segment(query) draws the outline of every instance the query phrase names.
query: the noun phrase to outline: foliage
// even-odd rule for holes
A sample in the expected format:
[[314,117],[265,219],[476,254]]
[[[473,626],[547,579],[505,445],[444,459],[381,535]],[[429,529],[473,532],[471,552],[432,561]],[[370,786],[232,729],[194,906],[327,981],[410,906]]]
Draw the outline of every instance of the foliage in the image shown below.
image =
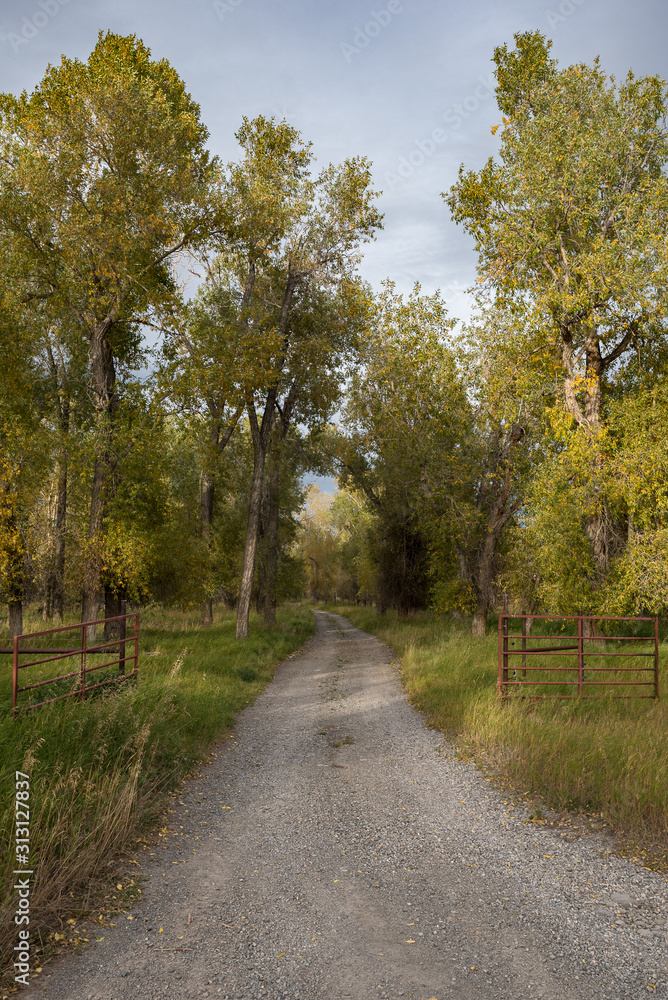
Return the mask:
[[[550,461],[533,482],[531,505],[523,515],[528,527],[528,547],[534,550],[547,604],[572,606],[574,600],[601,608],[620,603],[611,591],[630,585],[635,557],[625,555],[630,502],[616,487],[619,422],[609,424],[614,410],[628,400],[640,385],[650,391],[665,364],[667,251],[663,235],[668,209],[666,85],[658,77],[635,78],[631,71],[621,83],[607,77],[597,61],[560,69],[549,55],[550,44],[537,32],[515,35],[516,49],[498,48],[493,55],[497,66],[497,99],[503,118],[499,155],[477,172],[463,168],[447,199],[454,217],[475,239],[480,280],[502,309],[520,309],[527,317],[508,351],[506,370],[525,372],[528,381],[553,382],[551,445],[546,446]],[[628,422],[623,434],[630,445]],[[626,570],[614,563],[626,559]]]
[[399,605],[403,610],[426,602],[429,576],[429,547],[437,530],[452,540],[457,509],[465,500],[467,489],[463,455],[470,411],[456,369],[454,355],[443,342],[452,326],[439,295],[424,296],[417,285],[406,302],[387,281],[376,303],[359,370],[352,377],[345,413],[348,435],[340,444],[341,482],[362,494],[373,517],[371,532],[376,536],[371,547],[377,568],[379,603]]

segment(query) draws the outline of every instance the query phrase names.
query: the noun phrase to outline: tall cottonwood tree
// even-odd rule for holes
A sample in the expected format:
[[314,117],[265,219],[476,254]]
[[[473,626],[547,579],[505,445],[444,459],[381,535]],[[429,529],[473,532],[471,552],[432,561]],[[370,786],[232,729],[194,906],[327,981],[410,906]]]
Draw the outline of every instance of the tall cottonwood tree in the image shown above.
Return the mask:
[[84,621],[97,617],[106,509],[115,484],[114,427],[120,403],[117,384],[117,365],[137,359],[141,324],[172,306],[176,290],[168,265],[178,253],[198,243],[210,230],[214,214],[209,197],[213,166],[204,145],[208,134],[199,117],[199,109],[167,60],[152,61],[149,49],[134,36],[125,37],[103,32],[86,63],[64,57],[60,65],[49,69],[34,93],[0,97],[0,235],[12,240],[26,309],[35,299],[43,302],[53,316],[77,329],[87,345],[96,437],[82,611]]
[[242,161],[229,169],[224,195],[230,224],[220,232],[223,251],[241,292],[237,321],[247,332],[252,329],[261,332],[262,378],[245,383],[243,393],[254,449],[254,469],[250,489],[248,523],[237,614],[237,638],[247,637],[259,528],[266,458],[282,388],[290,384],[289,361],[293,330],[291,320],[299,291],[311,286],[334,290],[354,275],[362,243],[372,238],[382,219],[373,204],[375,196],[370,183],[370,166],[364,158],[349,159],[339,166],[330,166],[311,177],[312,151],[291,125],[261,116],[252,121],[245,119],[237,136],[243,151]]
[[[333,292],[314,283],[305,283],[296,290],[285,340],[285,356],[275,404],[276,412],[270,445],[271,457],[266,493],[265,566],[262,608],[266,625],[274,624],[276,604],[275,592],[278,569],[278,541],[280,486],[283,452],[289,458],[298,443],[296,439],[289,440],[289,432],[297,424],[317,434],[342,399],[344,378],[354,367],[365,336],[371,305],[371,293],[363,283],[343,278]],[[302,450],[305,465],[311,457],[317,459],[317,445],[313,437]]]
[[591,586],[593,594],[605,584],[616,529],[606,495],[601,443],[605,434],[606,399],[621,370],[635,363],[639,353],[660,349],[665,342],[667,310],[668,252],[664,234],[668,220],[668,147],[666,85],[659,77],[636,78],[631,72],[621,84],[603,74],[598,62],[560,69],[549,55],[551,45],[537,31],[515,35],[516,48],[496,48],[497,102],[502,116],[500,153],[477,172],[461,167],[459,179],[446,198],[454,217],[475,239],[480,280],[506,305],[514,301],[531,307],[525,336],[516,343],[516,365],[533,364],[539,355],[550,368],[557,351],[561,362],[560,396],[573,425],[566,444],[575,450],[588,483],[587,500],[581,506],[583,525],[592,555]]

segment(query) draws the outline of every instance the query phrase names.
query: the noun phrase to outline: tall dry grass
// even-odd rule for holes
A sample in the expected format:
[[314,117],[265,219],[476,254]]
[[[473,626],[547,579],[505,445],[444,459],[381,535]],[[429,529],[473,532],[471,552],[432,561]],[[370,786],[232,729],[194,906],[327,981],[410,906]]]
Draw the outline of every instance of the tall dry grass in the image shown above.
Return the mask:
[[668,645],[660,643],[660,700],[616,700],[607,696],[585,700],[499,701],[496,691],[497,667],[497,636],[472,637],[468,621],[453,622],[425,612],[400,619],[393,612],[379,618],[371,608],[331,607],[348,616],[355,625],[378,636],[401,657],[402,680],[411,700],[430,720],[467,753],[511,779],[517,790],[541,796],[551,808],[601,814],[625,842],[643,846],[657,855],[668,849]]
[[[14,875],[14,782],[17,769],[30,775],[31,883],[31,932],[34,941],[60,928],[70,913],[86,911],[89,888],[113,858],[156,819],[170,792],[216,738],[232,727],[237,713],[253,700],[271,678],[277,662],[298,647],[313,631],[313,614],[307,607],[280,608],[276,628],[267,630],[257,619],[252,621],[249,639],[242,644],[234,640],[234,615],[223,611],[213,626],[205,630],[175,612],[155,611],[142,628],[139,683],[83,702],[63,701],[11,719],[11,660],[0,661],[0,778],[3,790],[0,809],[0,888],[0,956],[7,971],[16,941]],[[14,972],[4,972],[9,983]]]

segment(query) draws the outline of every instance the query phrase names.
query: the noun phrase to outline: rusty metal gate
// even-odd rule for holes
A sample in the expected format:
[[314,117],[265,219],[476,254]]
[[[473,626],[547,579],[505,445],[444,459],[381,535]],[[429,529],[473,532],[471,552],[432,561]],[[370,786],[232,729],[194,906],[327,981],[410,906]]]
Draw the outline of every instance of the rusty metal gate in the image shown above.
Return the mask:
[[[21,635],[14,638],[12,649],[1,649],[0,654],[13,654],[12,716],[16,716],[19,708],[28,711],[62,699],[77,698],[83,701],[88,692],[135,677],[138,673],[139,613],[134,613]],[[19,686],[19,671],[68,658],[78,658],[78,665],[76,669],[65,674],[38,680]],[[76,677],[78,682],[73,682],[71,690],[43,701],[18,705],[19,694]],[[36,640],[50,635],[64,635],[73,632],[80,633],[79,645],[75,648],[62,646],[26,646],[26,640],[32,643]],[[119,622],[119,635],[111,640],[92,645],[88,644],[88,631],[91,627],[101,625],[105,626],[113,622]],[[119,668],[116,676],[91,684],[87,684],[87,676],[97,671],[115,666]],[[89,663],[89,656],[117,653],[118,657],[93,665]],[[21,662],[22,656],[40,654],[42,658]],[[132,635],[127,637],[127,623],[132,618],[134,625]],[[132,664],[133,669],[126,673],[126,663]],[[131,648],[130,654],[126,656],[127,646]]]
[[[580,615],[562,616],[513,615],[506,612],[498,617],[498,695],[506,698],[514,692],[527,695],[523,689],[534,688],[529,697],[543,697],[547,695],[563,698],[587,698],[605,693],[613,697],[638,697],[655,698],[659,697],[658,618]],[[596,634],[597,622],[652,622],[654,635],[620,635]],[[562,623],[562,634],[534,634],[527,626],[528,621]],[[605,657],[630,658],[635,662],[629,665],[600,665]],[[627,689],[632,687],[651,689],[646,693],[619,693],[618,689]],[[521,632],[509,632],[512,621],[521,621]],[[555,645],[534,645],[550,639]]]

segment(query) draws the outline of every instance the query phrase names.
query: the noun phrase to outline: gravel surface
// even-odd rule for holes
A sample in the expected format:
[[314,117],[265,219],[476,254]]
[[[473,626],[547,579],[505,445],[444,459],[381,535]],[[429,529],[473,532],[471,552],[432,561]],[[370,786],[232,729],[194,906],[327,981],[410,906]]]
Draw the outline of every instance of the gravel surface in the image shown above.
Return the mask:
[[169,821],[165,844],[140,857],[144,870],[143,903],[81,955],[65,957],[50,966],[21,994],[53,1000],[144,1000],[161,997],[291,1000],[367,1000],[371,998],[547,1000],[667,996],[668,883],[660,876],[609,854],[599,834],[566,840],[556,831],[535,826],[521,807],[510,804],[474,766],[453,761],[440,733],[425,728],[424,718],[407,703],[389,649],[338,615],[317,612],[317,633],[301,651],[280,665],[275,680],[241,717],[232,737],[219,747],[199,778],[188,781]]

